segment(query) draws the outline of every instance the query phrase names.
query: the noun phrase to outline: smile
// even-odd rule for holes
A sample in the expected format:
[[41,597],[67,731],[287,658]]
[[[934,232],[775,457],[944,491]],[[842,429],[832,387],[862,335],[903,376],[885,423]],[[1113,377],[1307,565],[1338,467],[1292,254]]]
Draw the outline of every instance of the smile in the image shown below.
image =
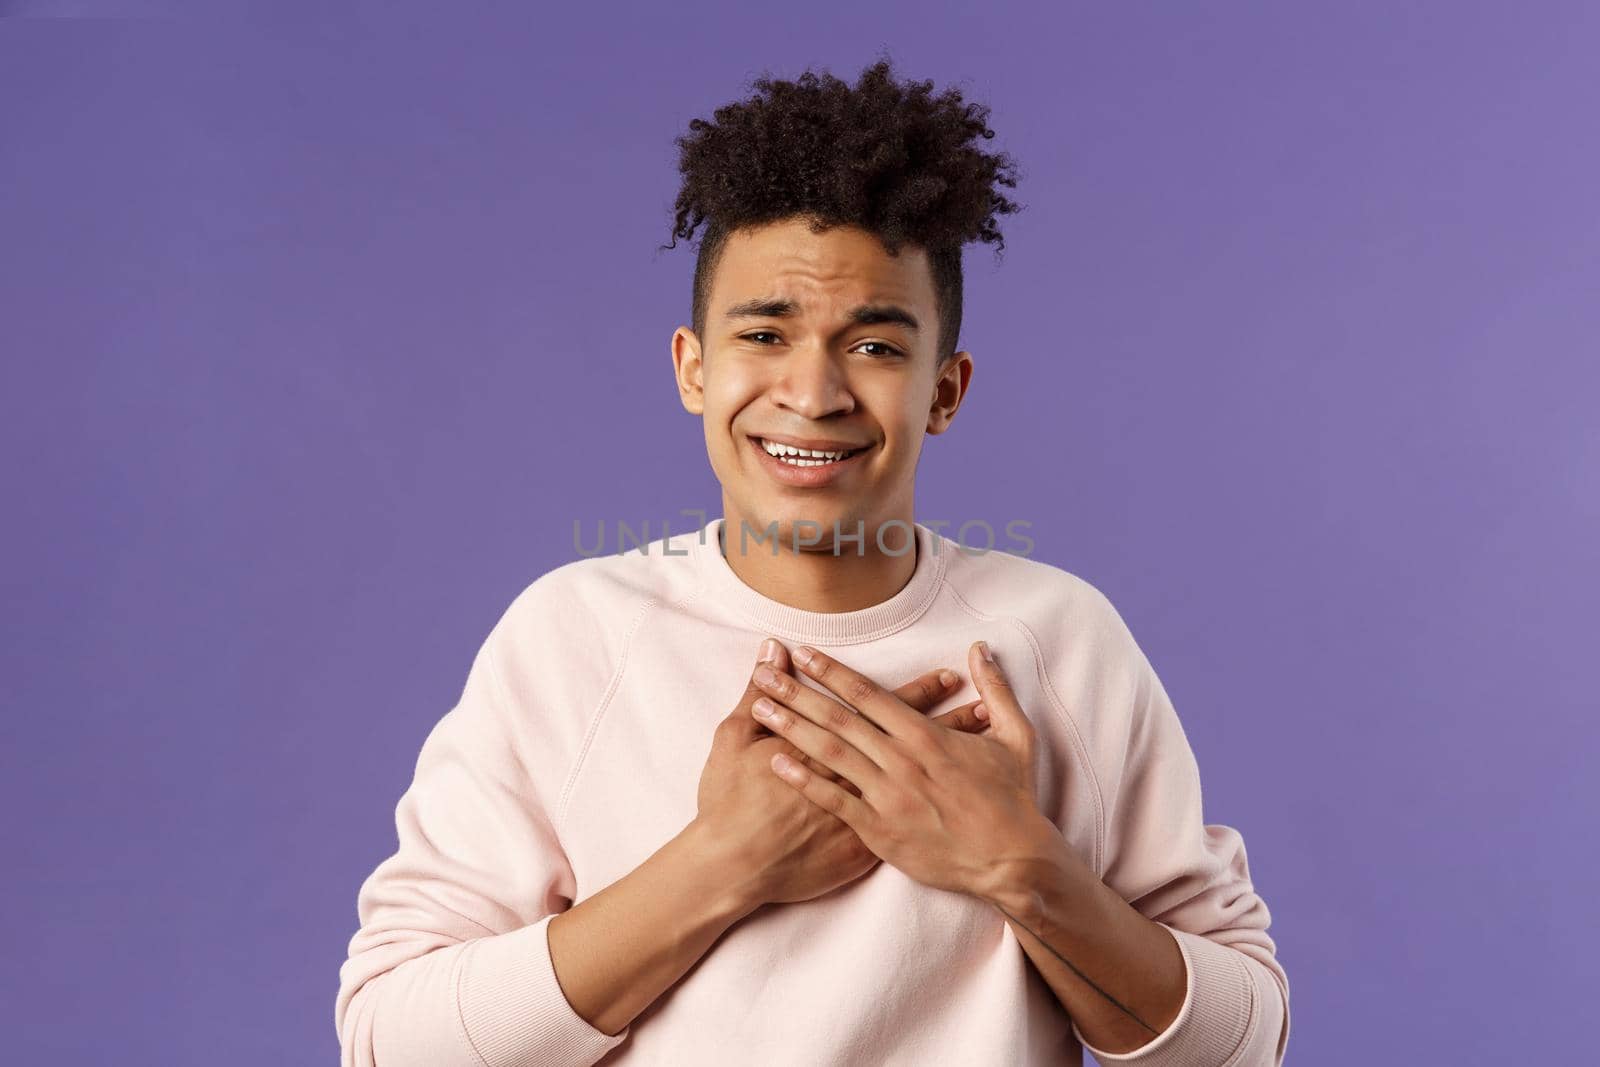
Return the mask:
[[[756,455],[777,480],[785,484],[800,487],[821,487],[858,465],[855,461],[874,446],[819,448],[805,448],[750,435],[749,440]],[[825,442],[843,447],[844,442]]]
[[758,445],[771,456],[791,465],[802,467],[817,466],[846,459],[863,450],[860,448],[831,451],[827,450],[805,449],[760,438],[755,438]]

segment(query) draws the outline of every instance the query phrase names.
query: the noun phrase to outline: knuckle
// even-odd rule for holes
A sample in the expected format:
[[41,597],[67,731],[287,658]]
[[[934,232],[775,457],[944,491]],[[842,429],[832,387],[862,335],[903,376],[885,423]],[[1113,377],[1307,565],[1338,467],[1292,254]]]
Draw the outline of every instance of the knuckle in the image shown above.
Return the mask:
[[824,763],[837,763],[843,760],[847,753],[847,746],[838,738],[830,735],[822,744],[821,758]]
[[851,727],[854,722],[855,714],[849,709],[836,703],[832,703],[825,713],[825,725],[834,731],[842,731]]
[[972,714],[970,705],[959,707],[936,718],[932,721],[949,729],[964,731],[971,730],[983,724]]
[[872,696],[877,688],[871,680],[863,676],[858,676],[849,684],[847,697],[853,702],[862,701]]

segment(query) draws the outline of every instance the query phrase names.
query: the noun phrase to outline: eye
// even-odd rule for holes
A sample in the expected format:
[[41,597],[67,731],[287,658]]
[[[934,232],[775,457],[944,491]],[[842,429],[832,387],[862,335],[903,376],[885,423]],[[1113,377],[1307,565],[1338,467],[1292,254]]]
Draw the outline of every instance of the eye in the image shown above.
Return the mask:
[[[740,335],[740,340],[747,340],[762,347],[769,347],[780,340],[774,331],[759,330]],[[873,340],[859,343],[856,347],[877,346],[881,351],[868,354],[874,358],[882,359],[905,355],[899,349],[885,342]],[[774,338],[772,342],[757,340],[760,338]]]

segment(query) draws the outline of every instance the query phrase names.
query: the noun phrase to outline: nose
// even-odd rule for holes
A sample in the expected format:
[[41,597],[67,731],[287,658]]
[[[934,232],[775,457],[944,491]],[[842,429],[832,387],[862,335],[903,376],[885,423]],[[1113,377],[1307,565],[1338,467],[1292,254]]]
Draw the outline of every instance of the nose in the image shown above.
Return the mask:
[[853,411],[855,404],[843,370],[827,350],[817,347],[797,347],[781,358],[775,380],[769,391],[769,397],[776,406],[789,410],[807,420],[821,420],[829,416]]

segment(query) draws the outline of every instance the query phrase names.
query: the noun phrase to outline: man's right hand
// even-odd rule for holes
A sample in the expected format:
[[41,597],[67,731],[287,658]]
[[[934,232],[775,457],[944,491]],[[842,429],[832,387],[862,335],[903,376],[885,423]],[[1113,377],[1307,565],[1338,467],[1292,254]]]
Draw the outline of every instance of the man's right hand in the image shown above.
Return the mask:
[[[771,733],[751,714],[751,704],[764,693],[754,682],[754,663],[749,682],[736,707],[715,729],[711,750],[699,783],[697,818],[737,864],[733,880],[749,887],[753,905],[809,900],[857,879],[880,862],[845,822],[812,803],[771,770],[770,758],[779,751],[804,764],[813,772],[837,782],[837,775],[811,761],[786,740]],[[895,689],[896,697],[924,712],[956,687],[939,682],[940,670],[933,670]],[[975,700],[931,720],[952,729],[978,733],[990,724],[972,715]],[[763,645],[764,662],[779,672],[790,670],[786,648],[770,639]],[[845,781],[843,787],[859,796],[857,788]]]

